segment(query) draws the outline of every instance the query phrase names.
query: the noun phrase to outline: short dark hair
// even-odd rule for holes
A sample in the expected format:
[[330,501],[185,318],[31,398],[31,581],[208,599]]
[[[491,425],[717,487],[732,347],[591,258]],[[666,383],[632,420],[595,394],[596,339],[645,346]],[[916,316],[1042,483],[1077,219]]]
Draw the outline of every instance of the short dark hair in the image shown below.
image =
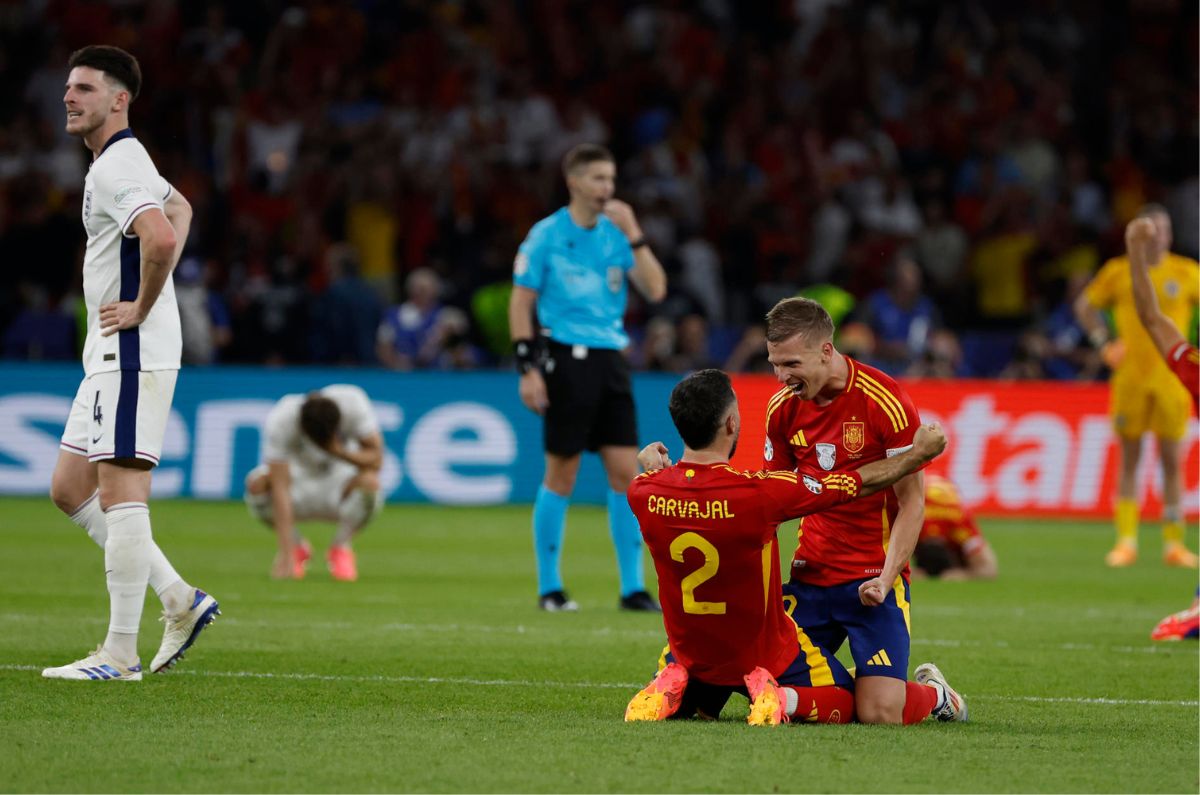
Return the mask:
[[567,152],[563,158],[562,165],[564,175],[570,174],[575,170],[595,162],[608,162],[615,163],[615,158],[607,148],[598,144],[584,143],[575,146]]
[[308,394],[300,412],[300,424],[302,432],[310,439],[319,446],[324,447],[329,444],[337,430],[341,418],[340,409],[335,401],[317,392],[313,392]]
[[803,334],[809,343],[818,343],[832,339],[834,324],[827,310],[819,302],[803,297],[795,297],[780,300],[766,315],[767,327],[766,334],[767,342],[780,343],[798,334]]
[[142,83],[142,76],[139,63],[133,55],[118,47],[106,45],[89,45],[73,52],[68,61],[69,68],[90,67],[102,72],[111,80],[120,84],[129,92],[131,100],[138,96]]
[[955,563],[951,550],[940,538],[933,538],[919,541],[914,550],[914,561],[918,567],[931,577],[938,577],[947,570],[954,567]]
[[722,421],[729,407],[737,400],[729,378],[723,371],[715,369],[704,369],[692,373],[677,384],[672,391],[669,401],[669,411],[676,428],[687,447],[693,450],[703,449],[712,444],[718,433]]

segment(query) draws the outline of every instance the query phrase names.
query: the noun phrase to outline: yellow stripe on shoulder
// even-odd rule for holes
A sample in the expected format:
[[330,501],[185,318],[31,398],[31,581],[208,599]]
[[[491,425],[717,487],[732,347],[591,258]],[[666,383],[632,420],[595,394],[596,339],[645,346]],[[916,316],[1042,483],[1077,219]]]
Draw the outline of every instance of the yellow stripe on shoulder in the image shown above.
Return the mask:
[[785,386],[771,397],[768,403],[766,413],[766,422],[768,428],[773,413],[790,397],[794,394],[791,389]]
[[784,480],[794,484],[798,482],[798,478],[796,474],[792,472],[782,471],[773,471],[766,474],[766,478]]
[[881,396],[893,406],[900,420],[903,427],[907,427],[909,423],[906,411],[901,401],[896,397],[894,393],[877,380],[866,373],[860,370],[859,374],[860,380],[876,388]]
[[888,417],[892,424],[895,432],[901,431],[905,426],[902,424],[893,407],[865,383],[860,383],[858,386],[866,395],[876,402]]

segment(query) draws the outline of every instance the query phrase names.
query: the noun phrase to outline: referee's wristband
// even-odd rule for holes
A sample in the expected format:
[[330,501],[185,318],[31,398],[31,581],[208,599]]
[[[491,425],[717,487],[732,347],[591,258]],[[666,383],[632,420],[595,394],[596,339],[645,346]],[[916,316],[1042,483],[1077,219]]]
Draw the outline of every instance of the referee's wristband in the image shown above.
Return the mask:
[[534,340],[526,338],[513,341],[513,349],[517,371],[522,375],[536,368],[534,345]]

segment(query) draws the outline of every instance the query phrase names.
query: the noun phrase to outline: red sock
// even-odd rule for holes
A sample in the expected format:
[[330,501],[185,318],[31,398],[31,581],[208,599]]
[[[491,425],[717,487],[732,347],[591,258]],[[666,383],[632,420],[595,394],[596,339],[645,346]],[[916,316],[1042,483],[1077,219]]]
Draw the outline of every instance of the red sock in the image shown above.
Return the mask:
[[798,698],[798,706],[792,716],[798,722],[841,724],[852,722],[854,716],[854,696],[852,692],[837,686],[803,687],[791,687],[785,686],[781,689],[794,691]]
[[936,705],[939,697],[938,691],[932,686],[909,681],[906,684],[906,699],[903,711],[903,724],[907,725],[919,723],[929,717]]

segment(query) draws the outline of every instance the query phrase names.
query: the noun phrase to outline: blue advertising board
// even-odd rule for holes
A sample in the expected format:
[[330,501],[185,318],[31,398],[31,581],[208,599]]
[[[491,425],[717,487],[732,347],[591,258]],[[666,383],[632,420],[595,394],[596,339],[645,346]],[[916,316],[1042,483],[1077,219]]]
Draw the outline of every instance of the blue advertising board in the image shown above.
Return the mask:
[[[540,418],[525,409],[518,397],[514,372],[410,373],[352,369],[218,367],[181,370],[154,485],[155,496],[187,496],[204,499],[241,498],[244,475],[259,462],[262,422],[274,402],[287,393],[301,393],[333,383],[353,383],[365,389],[374,403],[388,451],[381,475],[389,501],[458,504],[489,504],[533,501],[544,469]],[[80,367],[7,363],[0,365],[0,494],[46,494],[57,455],[59,438],[82,375]],[[645,374],[634,377],[634,391],[642,443],[658,439],[666,441],[677,457],[682,448],[667,413],[667,399],[678,376]],[[585,455],[574,500],[602,504],[607,485],[596,455]]]

